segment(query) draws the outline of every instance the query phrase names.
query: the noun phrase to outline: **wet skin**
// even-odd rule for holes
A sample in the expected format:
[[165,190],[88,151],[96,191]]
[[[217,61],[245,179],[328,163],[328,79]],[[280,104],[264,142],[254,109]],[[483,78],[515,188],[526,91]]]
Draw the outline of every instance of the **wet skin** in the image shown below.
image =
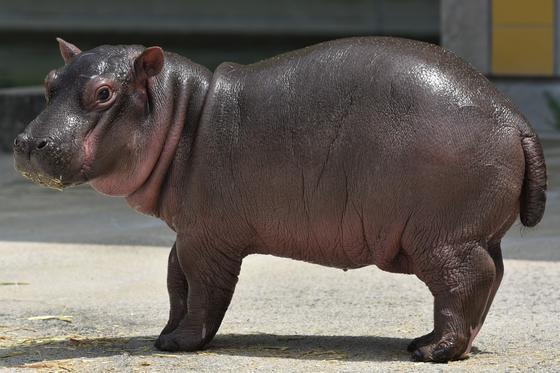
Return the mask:
[[14,142],[15,167],[30,179],[50,187],[61,188],[86,182],[103,194],[124,197],[133,209],[162,219],[178,234],[168,262],[169,320],[155,345],[166,351],[194,351],[205,347],[216,334],[234,291],[243,258],[250,254],[271,254],[339,268],[358,268],[373,264],[386,271],[414,274],[427,285],[434,297],[434,331],[412,341],[408,348],[415,360],[443,362],[466,357],[487,314],[503,274],[500,241],[518,215],[525,226],[535,226],[542,217],[545,205],[546,173],[540,142],[526,120],[487,79],[450,53],[434,45],[396,38],[356,38],[331,41],[249,65],[223,63],[213,73],[185,58],[155,47],[103,46],[84,52],[60,39],[58,43],[66,64],[46,77],[47,107]]

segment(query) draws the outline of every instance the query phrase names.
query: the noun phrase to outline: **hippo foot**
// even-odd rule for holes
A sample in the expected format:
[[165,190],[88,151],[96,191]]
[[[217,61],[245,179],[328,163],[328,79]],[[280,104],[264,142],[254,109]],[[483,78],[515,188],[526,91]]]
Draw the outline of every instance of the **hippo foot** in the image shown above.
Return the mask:
[[[416,347],[412,352],[412,360],[417,361],[442,363],[446,363],[451,360],[457,360],[467,358],[466,352],[468,343],[468,339],[450,335],[444,337],[437,341],[433,333],[433,332],[416,339],[409,345],[409,348]],[[425,341],[425,345],[421,343]],[[432,339],[429,342],[428,339]],[[413,346],[416,342],[417,344]]]
[[195,351],[203,349],[206,344],[204,340],[194,338],[187,335],[183,335],[173,332],[167,334],[161,334],[155,342],[154,345],[158,350],[172,352],[176,352],[181,351],[188,352]]
[[419,348],[429,344],[433,342],[434,336],[434,331],[431,331],[431,332],[427,334],[417,338],[413,339],[407,347],[407,351],[412,353],[413,352]]

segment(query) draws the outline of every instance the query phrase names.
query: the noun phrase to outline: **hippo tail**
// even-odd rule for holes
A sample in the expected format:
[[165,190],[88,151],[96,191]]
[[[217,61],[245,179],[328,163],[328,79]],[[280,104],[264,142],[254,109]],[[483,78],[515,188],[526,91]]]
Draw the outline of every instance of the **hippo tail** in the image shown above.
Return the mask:
[[520,199],[520,219],[523,225],[528,227],[532,227],[538,224],[541,220],[545,211],[547,182],[546,167],[542,147],[537,136],[529,126],[527,122],[522,125],[521,144],[524,152],[525,164],[525,170]]

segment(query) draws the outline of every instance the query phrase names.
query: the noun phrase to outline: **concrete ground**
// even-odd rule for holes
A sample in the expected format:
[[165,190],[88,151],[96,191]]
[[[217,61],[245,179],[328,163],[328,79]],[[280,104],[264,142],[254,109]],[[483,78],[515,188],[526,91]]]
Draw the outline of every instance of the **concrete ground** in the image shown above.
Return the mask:
[[265,256],[252,256],[245,260],[235,296],[218,335],[208,350],[199,353],[169,354],[156,351],[151,345],[167,319],[168,306],[165,285],[166,258],[173,239],[172,233],[157,220],[136,214],[121,200],[100,196],[87,187],[79,187],[62,193],[41,188],[25,181],[13,171],[10,155],[0,155],[0,371],[23,371],[30,368],[47,371],[244,371],[409,371],[422,370],[495,371],[560,370],[560,166],[560,141],[548,141],[545,145],[550,177],[547,211],[543,222],[535,229],[524,229],[516,222],[503,243],[506,272],[504,281],[469,359],[444,365],[411,362],[405,348],[410,339],[432,330],[432,298],[426,287],[413,276],[389,274],[372,267],[347,272],[294,261]]

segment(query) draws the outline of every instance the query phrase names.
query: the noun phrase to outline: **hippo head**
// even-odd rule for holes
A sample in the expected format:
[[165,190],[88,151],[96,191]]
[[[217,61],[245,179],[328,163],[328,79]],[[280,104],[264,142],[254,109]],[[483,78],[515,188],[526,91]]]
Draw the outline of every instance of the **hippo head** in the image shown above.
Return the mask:
[[157,90],[157,81],[163,73],[164,55],[160,47],[145,48],[140,46],[103,46],[84,52],[61,39],[57,39],[65,66],[50,72],[45,79],[46,107],[14,141],[15,166],[24,176],[43,185],[57,189],[88,182],[97,190],[105,194],[125,196],[137,190],[148,177],[160,153],[148,150],[161,149],[166,137],[156,134],[163,129],[158,128],[157,111],[153,109],[163,99]]

